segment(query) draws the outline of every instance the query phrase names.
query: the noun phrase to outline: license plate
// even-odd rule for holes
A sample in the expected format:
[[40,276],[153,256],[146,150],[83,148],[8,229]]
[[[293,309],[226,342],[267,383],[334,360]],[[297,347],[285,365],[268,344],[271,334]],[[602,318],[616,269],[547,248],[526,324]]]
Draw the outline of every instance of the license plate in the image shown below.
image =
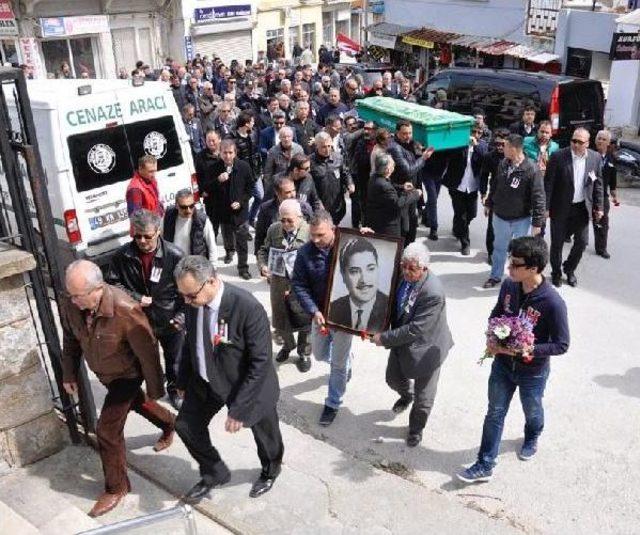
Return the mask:
[[108,226],[127,219],[128,217],[127,210],[123,208],[115,211],[104,214],[99,216],[91,217],[89,219],[91,230],[94,230]]

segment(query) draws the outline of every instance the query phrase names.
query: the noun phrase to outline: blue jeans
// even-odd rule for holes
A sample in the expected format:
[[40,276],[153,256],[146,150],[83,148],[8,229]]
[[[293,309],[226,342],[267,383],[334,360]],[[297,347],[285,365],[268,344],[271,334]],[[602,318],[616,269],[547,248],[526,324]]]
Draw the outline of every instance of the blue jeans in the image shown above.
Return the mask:
[[435,232],[438,228],[438,223],[437,202],[441,184],[440,180],[429,177],[423,177],[422,180],[427,194],[426,205],[423,214],[423,223]]
[[250,209],[248,221],[253,227],[254,222],[255,222],[260,205],[262,203],[264,195],[264,188],[262,178],[258,178],[255,182],[252,189],[253,202]]
[[551,368],[547,365],[540,369],[527,370],[525,364],[515,363],[509,359],[502,357],[497,357],[493,362],[488,384],[488,394],[489,404],[487,413],[484,421],[481,445],[478,454],[478,462],[486,469],[493,468],[499,449],[505,418],[516,387],[519,387],[519,394],[525,418],[524,437],[525,442],[535,441],[542,432],[544,425],[544,410],[542,404],[542,400],[547,379]]
[[345,332],[332,329],[329,329],[329,333],[325,336],[321,334],[317,323],[314,321],[312,325],[312,351],[316,359],[320,361],[324,361],[330,363],[330,372],[328,388],[328,395],[325,401],[325,405],[335,409],[338,409],[342,403],[342,399],[346,390],[348,374],[352,360],[351,347],[353,336]]
[[531,220],[529,216],[523,218],[511,220],[504,220],[493,213],[492,223],[494,232],[491,279],[501,280],[504,273],[504,269],[507,256],[508,246],[512,238],[516,238],[530,234]]

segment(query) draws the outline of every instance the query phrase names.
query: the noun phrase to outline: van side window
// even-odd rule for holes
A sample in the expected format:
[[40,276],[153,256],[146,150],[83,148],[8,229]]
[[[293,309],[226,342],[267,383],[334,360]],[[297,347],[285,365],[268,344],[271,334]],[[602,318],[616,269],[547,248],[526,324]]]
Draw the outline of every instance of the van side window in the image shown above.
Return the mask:
[[155,156],[158,160],[158,170],[160,171],[183,164],[182,152],[173,117],[168,115],[162,117],[131,123],[125,125],[126,133],[130,149],[132,161],[137,162],[139,158],[147,154]]
[[122,125],[114,127],[77,134],[69,136],[67,140],[72,168],[78,193],[113,184],[130,179],[133,174],[133,166],[129,154],[129,149],[125,129]]
[[447,98],[449,98],[450,77],[445,75],[441,75],[433,78],[426,86],[426,90],[423,95],[424,100],[430,102],[434,100],[436,96],[436,92],[442,88],[447,94]]
[[520,120],[525,106],[532,105],[535,107],[537,120],[544,118],[540,115],[541,109],[541,97],[537,87],[533,84],[518,80],[508,79],[495,80],[493,86],[494,92],[494,101],[491,106],[495,111],[495,122],[498,124],[511,124]]

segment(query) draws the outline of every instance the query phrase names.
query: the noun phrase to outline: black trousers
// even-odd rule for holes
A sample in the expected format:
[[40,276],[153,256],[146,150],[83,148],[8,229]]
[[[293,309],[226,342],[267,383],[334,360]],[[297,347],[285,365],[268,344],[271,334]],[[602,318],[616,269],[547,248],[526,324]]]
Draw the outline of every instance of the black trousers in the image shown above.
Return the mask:
[[440,371],[440,361],[433,362],[433,366],[429,369],[426,375],[412,380],[406,377],[402,372],[399,361],[398,356],[392,352],[389,357],[386,373],[386,381],[389,387],[398,393],[402,398],[413,398],[413,403],[409,418],[409,432],[413,434],[421,433],[426,424],[434,403]]
[[[562,272],[562,266],[569,273],[574,272],[578,265],[585,249],[588,243],[589,229],[589,216],[584,202],[572,204],[570,208],[568,216],[562,218],[552,217],[550,226],[551,234],[550,261],[553,275],[560,276]],[[567,237],[573,237],[573,244],[566,261],[562,265],[563,248]]]
[[352,227],[357,228],[364,224],[367,189],[367,185],[357,184],[354,192],[351,196],[351,205]]
[[477,192],[466,193],[450,188],[449,191],[452,201],[454,214],[453,219],[453,233],[456,238],[460,240],[462,246],[470,246],[469,230],[469,226],[472,220],[477,216],[478,194]]
[[491,209],[487,218],[486,241],[486,249],[490,260],[493,252],[493,245],[495,237],[493,227],[493,212]]
[[165,365],[165,375],[167,383],[167,392],[175,392],[175,385],[177,372],[179,368],[180,359],[182,354],[185,332],[172,329],[157,335],[156,336],[162,348]]
[[[208,428],[210,421],[225,404],[223,400],[213,392],[208,382],[204,381],[200,376],[194,376],[186,391],[183,404],[176,420],[175,429],[193,458],[197,461],[202,478],[206,481],[219,479],[227,473],[228,469],[222,460],[218,451],[212,444]],[[284,450],[282,438],[279,427],[279,420],[275,405],[269,409],[264,417],[251,428],[256,443],[258,456],[262,467],[262,477],[272,477],[276,476],[282,461]]]
[[608,196],[605,196],[604,203],[604,215],[597,223],[594,219],[593,223],[595,250],[597,254],[600,254],[607,251],[609,223],[610,202]]
[[237,249],[238,257],[238,270],[240,271],[248,269],[248,242],[249,232],[247,223],[236,225],[232,223],[222,223],[221,226],[224,248],[227,253],[234,253]]

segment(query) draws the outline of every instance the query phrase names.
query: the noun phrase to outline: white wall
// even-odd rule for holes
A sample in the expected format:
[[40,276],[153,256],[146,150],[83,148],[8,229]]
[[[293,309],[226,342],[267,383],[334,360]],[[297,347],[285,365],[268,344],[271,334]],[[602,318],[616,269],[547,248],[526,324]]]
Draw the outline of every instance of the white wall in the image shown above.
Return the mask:
[[609,53],[613,34],[616,30],[615,20],[620,14],[574,10],[562,10],[559,15],[555,46],[555,53],[561,57],[562,63],[566,64],[567,48],[580,48],[598,52]]
[[463,34],[496,37],[517,42],[524,42],[526,37],[524,32],[527,0],[388,0],[385,4],[385,20],[392,23],[416,27],[427,26],[442,30],[447,30]]
[[627,61],[612,61],[611,78],[607,104],[605,112],[605,123],[611,127],[622,127],[632,125],[638,126],[640,119],[638,115],[640,108],[640,61],[636,60],[631,60]]

